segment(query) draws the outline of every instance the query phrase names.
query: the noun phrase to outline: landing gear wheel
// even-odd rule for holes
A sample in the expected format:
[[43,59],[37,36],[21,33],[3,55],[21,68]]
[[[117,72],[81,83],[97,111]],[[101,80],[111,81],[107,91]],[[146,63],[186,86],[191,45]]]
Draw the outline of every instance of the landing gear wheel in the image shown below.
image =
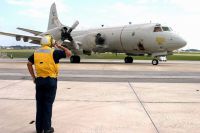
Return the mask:
[[80,63],[80,56],[77,56],[75,55],[70,57],[70,62],[73,63]]
[[152,65],[158,65],[159,62],[158,59],[153,59],[152,61]]
[[124,63],[133,63],[133,58],[131,57],[125,57],[124,61],[126,62]]

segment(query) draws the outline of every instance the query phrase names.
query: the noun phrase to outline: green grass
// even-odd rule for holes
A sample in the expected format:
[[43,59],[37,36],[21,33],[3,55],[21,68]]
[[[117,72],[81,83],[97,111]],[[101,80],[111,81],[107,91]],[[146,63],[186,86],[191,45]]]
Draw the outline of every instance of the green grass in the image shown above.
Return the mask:
[[[176,53],[173,55],[167,56],[168,60],[187,60],[196,61],[200,61],[200,53],[192,53],[189,52],[185,53]],[[7,54],[8,58],[9,57],[13,56],[13,58],[27,58],[31,55],[33,54],[34,50],[0,50],[1,53]],[[105,53],[101,53],[103,54],[92,54],[91,56],[81,55],[81,58],[92,59],[123,59],[127,56],[124,54],[119,54],[115,55],[117,54]],[[152,60],[152,57],[142,56],[133,56],[134,60]]]
[[182,54],[186,55],[184,54],[191,55],[200,55],[200,52],[178,52],[180,53],[176,53],[182,55]]
[[[195,54],[193,53],[183,53],[181,54],[176,54],[168,56],[167,57],[168,60],[185,60],[196,61],[200,61],[200,53]],[[117,54],[119,55],[107,53],[102,53],[104,54],[94,54],[91,56],[84,56],[84,58],[95,59],[123,59],[127,56],[124,54]],[[133,56],[134,60],[152,60],[152,57],[146,56],[134,56],[134,58]]]
[[33,54],[34,50],[0,50],[1,53],[6,54],[7,54],[7,56],[11,58],[11,57],[16,58],[27,58],[31,55]]
[[200,55],[196,56],[198,55],[191,55],[187,54],[183,55],[178,55],[174,54],[176,55],[171,55],[166,58],[169,60],[185,60],[196,61],[200,61]]

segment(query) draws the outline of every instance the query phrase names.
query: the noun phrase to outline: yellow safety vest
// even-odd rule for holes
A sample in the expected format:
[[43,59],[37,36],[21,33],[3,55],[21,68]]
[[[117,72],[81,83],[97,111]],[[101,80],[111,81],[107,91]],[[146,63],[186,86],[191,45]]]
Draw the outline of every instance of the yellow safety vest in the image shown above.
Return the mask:
[[36,71],[37,77],[41,77],[46,78],[46,77],[57,78],[59,69],[59,64],[55,64],[55,62],[53,58],[53,55],[54,49],[51,48],[47,46],[43,47],[39,49],[34,52],[34,63]]

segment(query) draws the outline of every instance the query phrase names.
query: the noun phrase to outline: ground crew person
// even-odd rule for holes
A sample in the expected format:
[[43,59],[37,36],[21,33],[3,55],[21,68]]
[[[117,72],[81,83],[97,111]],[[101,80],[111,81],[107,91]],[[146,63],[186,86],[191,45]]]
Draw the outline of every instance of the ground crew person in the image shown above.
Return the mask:
[[[46,35],[41,40],[41,48],[40,48],[34,52],[34,54],[29,57],[28,60],[27,66],[31,76],[32,76],[33,81],[36,85],[36,129],[37,133],[48,133],[53,133],[55,128],[51,127],[52,107],[56,95],[57,85],[57,79],[59,68],[59,60],[62,58],[70,57],[71,55],[71,51],[64,47],[59,44],[55,43],[51,35]],[[56,50],[52,49],[53,45],[58,48],[61,50]],[[34,73],[33,65],[35,65],[35,71]],[[36,76],[35,74],[36,71]]]

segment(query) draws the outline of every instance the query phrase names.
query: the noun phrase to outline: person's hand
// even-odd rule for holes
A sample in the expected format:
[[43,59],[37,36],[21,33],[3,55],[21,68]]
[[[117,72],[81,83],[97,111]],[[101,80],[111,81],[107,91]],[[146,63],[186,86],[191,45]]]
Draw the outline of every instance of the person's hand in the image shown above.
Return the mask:
[[57,41],[55,41],[54,47],[57,48],[61,48],[61,43],[60,43]]
[[36,78],[33,78],[33,82],[35,85],[36,82],[36,80],[35,82]]

